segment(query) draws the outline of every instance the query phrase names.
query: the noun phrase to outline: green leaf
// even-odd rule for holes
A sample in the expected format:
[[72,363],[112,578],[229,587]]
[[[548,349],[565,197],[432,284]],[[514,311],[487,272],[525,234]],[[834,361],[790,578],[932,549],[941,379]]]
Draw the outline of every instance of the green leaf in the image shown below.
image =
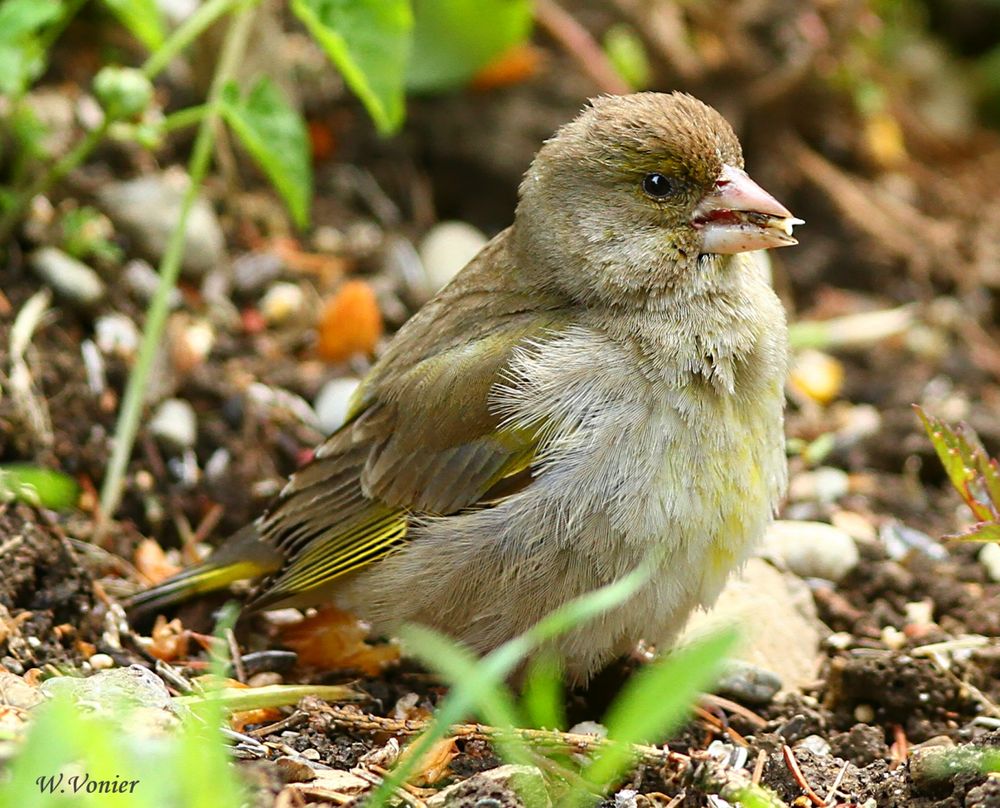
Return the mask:
[[404,116],[404,84],[413,20],[408,0],[292,0],[291,8],[344,77],[348,85],[365,106],[381,133],[387,134],[399,128]]
[[288,104],[275,84],[268,77],[261,77],[246,98],[241,98],[235,81],[224,86],[221,99],[221,113],[228,124],[276,188],[290,210],[293,219],[299,227],[307,226],[312,192],[312,177],[308,138],[305,124],[300,114]]
[[74,506],[79,496],[79,486],[73,478],[59,471],[21,464],[0,464],[0,501],[18,500],[33,505],[56,510],[63,510]]
[[563,688],[563,671],[558,659],[552,654],[542,652],[532,659],[528,666],[522,693],[522,700],[524,711],[531,725],[540,729],[562,729],[566,727],[566,719],[564,707],[565,699]]
[[915,405],[915,409],[953,486],[960,494],[977,519],[983,523],[1000,519],[1000,467],[995,460],[989,458],[974,431],[965,423],[953,428],[937,418],[928,414],[920,407]]
[[43,72],[46,62],[46,56],[38,32],[61,16],[62,7],[58,0],[3,0],[0,4],[0,94],[18,96]]
[[625,23],[618,23],[608,29],[604,37],[604,51],[615,70],[629,85],[634,90],[639,90],[649,86],[652,72],[647,54],[641,39],[633,28]]
[[158,6],[155,0],[104,0],[104,3],[133,36],[141,42],[148,50],[153,51],[160,47],[164,42],[165,34],[163,19]]
[[532,4],[527,0],[414,0],[415,21],[412,57],[406,79],[409,89],[420,91],[439,90],[464,84],[480,69],[514,45],[524,41],[530,34],[532,22]]
[[616,743],[602,748],[584,774],[586,780],[598,787],[610,786],[626,771],[632,761],[631,744],[645,744],[660,741],[679,726],[687,716],[699,693],[715,679],[726,654],[731,650],[737,638],[734,631],[724,631],[674,651],[633,675],[610,708],[603,721],[608,730],[608,740]]

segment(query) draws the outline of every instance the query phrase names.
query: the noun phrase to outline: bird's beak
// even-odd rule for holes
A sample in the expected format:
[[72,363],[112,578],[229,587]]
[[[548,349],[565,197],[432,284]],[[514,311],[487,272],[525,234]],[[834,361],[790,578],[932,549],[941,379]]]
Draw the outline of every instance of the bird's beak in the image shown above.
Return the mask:
[[759,186],[742,170],[730,165],[724,165],[713,190],[704,197],[695,210],[691,220],[692,226],[701,231],[703,236],[702,253],[727,254],[798,244],[792,234],[794,225],[804,224],[803,220],[796,218],[772,196]]

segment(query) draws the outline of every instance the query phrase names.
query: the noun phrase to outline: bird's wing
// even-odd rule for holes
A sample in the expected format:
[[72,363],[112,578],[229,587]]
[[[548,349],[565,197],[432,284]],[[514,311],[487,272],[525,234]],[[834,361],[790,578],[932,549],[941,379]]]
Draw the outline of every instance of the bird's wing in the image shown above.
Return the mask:
[[393,356],[363,384],[348,422],[319,447],[312,463],[294,474],[273,508],[258,521],[259,536],[286,559],[282,569],[265,582],[253,606],[259,608],[289,600],[387,555],[405,542],[410,514],[444,515],[498,499],[499,492],[509,493],[512,478],[521,485],[539,442],[539,429],[506,428],[489,403],[494,384],[505,379],[505,370],[517,344],[559,326],[552,319],[513,317],[492,332],[429,355],[409,366]]

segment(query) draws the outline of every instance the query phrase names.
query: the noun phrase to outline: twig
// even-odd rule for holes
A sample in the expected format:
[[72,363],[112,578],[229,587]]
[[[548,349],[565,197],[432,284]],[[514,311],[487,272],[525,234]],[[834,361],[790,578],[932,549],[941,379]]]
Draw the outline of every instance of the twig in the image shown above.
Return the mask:
[[627,94],[632,90],[613,67],[601,48],[586,29],[570,14],[553,0],[535,0],[535,17],[538,22],[567,52],[577,63],[584,73],[591,78],[602,92],[618,95]]
[[247,680],[247,676],[240,649],[234,631],[230,626],[225,629],[225,637],[228,647],[234,672],[237,680],[245,685]]
[[751,779],[751,782],[755,785],[759,784],[762,776],[767,757],[767,754],[764,749],[759,749]]
[[825,802],[830,805],[835,800],[837,792],[841,785],[846,774],[848,768],[850,764],[849,761],[845,761],[842,767],[835,778],[833,783],[826,797]]
[[706,704],[739,716],[748,722],[756,729],[763,727],[767,724],[766,720],[758,714],[739,704],[726,698],[713,694],[703,694],[700,698],[701,704]]
[[810,801],[821,808],[825,808],[826,803],[811,787],[801,771],[792,749],[787,744],[782,746],[782,753],[786,764],[795,781],[803,791]]

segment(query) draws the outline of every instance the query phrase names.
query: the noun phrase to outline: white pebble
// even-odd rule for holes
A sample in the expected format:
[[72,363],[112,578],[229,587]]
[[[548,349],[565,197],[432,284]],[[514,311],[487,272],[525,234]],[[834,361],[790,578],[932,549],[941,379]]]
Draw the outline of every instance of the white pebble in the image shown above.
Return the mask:
[[320,391],[314,403],[314,408],[321,430],[326,434],[331,434],[343,425],[347,418],[352,397],[361,382],[356,378],[335,378],[326,383]]
[[189,449],[194,446],[197,434],[197,421],[195,412],[189,403],[181,399],[167,399],[160,404],[149,423],[149,428],[154,437],[169,448],[182,450]]
[[821,467],[812,471],[800,473],[794,476],[789,485],[789,499],[793,501],[817,501],[823,503],[833,503],[848,493],[850,482],[848,474],[840,469],[829,467]]
[[458,273],[482,248],[488,241],[485,235],[472,225],[459,221],[445,221],[438,224],[429,231],[419,245],[418,252],[426,274],[430,290],[433,294],[449,283]]
[[112,668],[114,665],[114,660],[110,655],[103,653],[96,653],[89,657],[88,661],[93,670],[104,670]]
[[29,263],[36,274],[62,297],[72,302],[85,307],[93,306],[102,300],[105,294],[104,282],[92,268],[54,247],[42,247],[29,255]]
[[825,523],[806,521],[779,520],[772,524],[765,537],[765,550],[779,558],[795,574],[804,578],[820,578],[835,582],[840,581],[856,566],[859,560],[858,549],[853,539],[843,531]]
[[140,340],[139,330],[133,321],[124,314],[112,313],[100,317],[94,322],[95,339],[97,346],[104,355],[131,359],[136,353]]
[[985,544],[980,551],[978,555],[978,560],[986,569],[987,573],[992,581],[1000,582],[1000,544],[990,542]]
[[260,311],[268,325],[282,325],[287,323],[297,316],[302,311],[305,301],[305,297],[301,287],[293,283],[281,282],[271,286],[260,300]]

